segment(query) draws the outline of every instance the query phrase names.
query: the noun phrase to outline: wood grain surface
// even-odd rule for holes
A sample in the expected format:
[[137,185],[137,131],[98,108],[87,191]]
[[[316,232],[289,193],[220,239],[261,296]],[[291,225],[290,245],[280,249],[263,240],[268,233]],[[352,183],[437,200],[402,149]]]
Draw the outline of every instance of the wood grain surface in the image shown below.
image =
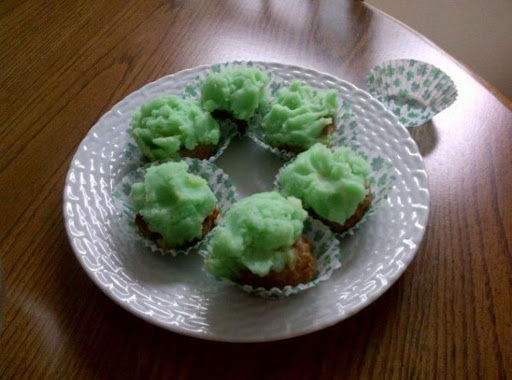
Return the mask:
[[[371,379],[512,379],[512,114],[508,100],[498,98],[466,69],[422,37],[361,2],[345,1],[215,1],[113,0],[81,1],[5,0],[0,3],[0,245],[6,295],[5,313],[0,342],[0,379]],[[69,246],[62,217],[62,194],[66,170],[79,143],[99,117],[129,93],[158,77],[200,64],[237,59],[270,60],[307,66],[342,77],[365,89],[365,73],[379,62],[399,57],[429,61],[449,73],[459,89],[459,100],[427,125],[411,131],[425,159],[430,180],[431,212],[427,233],[414,261],[397,283],[377,301],[353,317],[330,328],[300,338],[265,344],[232,344],[203,341],[170,333],[136,318],[110,300],[86,277]]]

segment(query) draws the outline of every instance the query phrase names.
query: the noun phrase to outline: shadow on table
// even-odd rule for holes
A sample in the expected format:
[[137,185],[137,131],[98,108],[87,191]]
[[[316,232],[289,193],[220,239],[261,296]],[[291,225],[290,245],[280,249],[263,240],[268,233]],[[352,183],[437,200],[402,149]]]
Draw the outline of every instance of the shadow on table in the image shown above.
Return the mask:
[[430,121],[418,127],[408,128],[409,133],[414,140],[418,146],[421,154],[424,157],[428,156],[434,150],[437,145],[438,141],[438,136],[437,131],[435,125],[432,121]]
[[[354,370],[363,366],[363,359],[368,357],[379,358],[379,352],[391,344],[393,336],[383,336],[385,324],[396,322],[400,304],[397,300],[401,293],[401,279],[375,302],[354,316],[332,327],[304,336],[282,341],[254,344],[236,344],[205,341],[174,334],[143,321],[119,307],[101,292],[86,276],[71,252],[62,255],[61,272],[58,276],[62,292],[61,299],[71,300],[71,304],[64,307],[68,310],[59,313],[61,334],[68,335],[63,348],[67,362],[59,364],[63,367],[70,366],[77,378],[111,379],[140,378],[156,379],[173,377],[183,379],[213,378],[236,379],[286,378],[293,374],[305,378],[318,378],[322,373],[326,375],[345,372],[344,368]],[[228,302],[221,306],[230,308]],[[62,304],[53,306],[63,308]]]

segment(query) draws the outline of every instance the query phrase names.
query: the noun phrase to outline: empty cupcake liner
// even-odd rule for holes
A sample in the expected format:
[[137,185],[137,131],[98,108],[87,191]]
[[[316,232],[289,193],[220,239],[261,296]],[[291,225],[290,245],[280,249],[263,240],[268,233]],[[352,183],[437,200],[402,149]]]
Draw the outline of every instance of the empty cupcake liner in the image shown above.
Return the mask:
[[[339,239],[347,235],[351,235],[364,224],[377,209],[381,201],[385,199],[393,186],[396,178],[392,164],[385,158],[370,150],[365,149],[358,145],[344,144],[354,151],[354,153],[360,155],[365,158],[370,165],[372,170],[368,177],[372,193],[372,202],[369,209],[355,226],[342,233],[333,232]],[[283,165],[276,175],[276,178],[274,184],[275,191],[280,192],[281,189],[279,181],[281,174],[290,163],[294,162],[290,160],[287,164]],[[338,147],[343,145],[337,144]]]
[[[243,291],[252,295],[264,298],[284,298],[301,292],[316,286],[321,282],[329,279],[334,271],[341,267],[342,251],[341,253],[339,243],[329,228],[316,220],[309,218],[304,223],[303,235],[312,243],[313,253],[315,257],[315,272],[314,279],[307,283],[294,286],[287,286],[282,289],[278,288],[266,289],[261,287],[255,288],[249,285],[237,283],[225,278],[216,279],[240,288]],[[209,254],[210,243],[214,233],[207,236],[201,243],[198,249],[199,254],[206,259]],[[207,275],[213,277],[208,271]]]
[[373,68],[367,75],[366,84],[369,92],[387,107],[405,127],[415,127],[421,125],[430,120],[437,114],[452,104],[457,99],[457,90],[455,84],[449,76],[437,67],[421,61],[401,59],[386,62]]
[[[147,167],[158,165],[165,162],[174,161],[172,160],[165,161],[157,161],[131,171],[116,185],[112,193],[113,204],[117,211],[115,222],[112,227],[117,230],[115,236],[120,240],[124,241],[135,238],[149,248],[154,252],[158,252],[164,255],[169,254],[173,256],[180,254],[187,254],[197,249],[205,237],[194,244],[182,249],[162,249],[155,242],[140,235],[134,221],[136,214],[130,198],[130,192],[133,184],[144,180]],[[237,201],[238,197],[235,187],[229,177],[225,172],[209,161],[187,158],[182,159],[188,164],[190,173],[200,176],[205,179],[208,183],[218,201],[217,205],[222,215]]]

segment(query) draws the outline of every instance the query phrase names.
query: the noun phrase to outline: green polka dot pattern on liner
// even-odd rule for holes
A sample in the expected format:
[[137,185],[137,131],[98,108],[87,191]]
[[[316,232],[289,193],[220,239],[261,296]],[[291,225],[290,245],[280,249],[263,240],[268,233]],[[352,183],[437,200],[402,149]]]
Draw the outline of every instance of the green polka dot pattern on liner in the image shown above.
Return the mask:
[[[329,279],[334,271],[341,266],[342,253],[341,253],[338,241],[328,227],[315,220],[308,218],[304,223],[304,228],[303,233],[312,244],[313,248],[313,253],[316,258],[314,279],[306,284],[301,284],[297,286],[287,286],[282,289],[275,288],[269,289],[259,288],[255,288],[249,285],[238,284],[226,279],[219,280],[235,285],[244,291],[250,294],[265,298],[283,298],[298,293],[316,286],[321,282]],[[198,250],[200,255],[204,257],[208,257],[210,240],[213,235],[209,234],[200,244]]]
[[388,108],[404,126],[409,127],[419,126],[430,120],[437,114],[452,104],[457,99],[457,89],[450,77],[438,68],[427,63],[414,60],[396,60],[386,62],[373,68],[368,74],[366,80],[368,91]]
[[[130,197],[131,188],[134,183],[143,181],[147,167],[160,164],[167,161],[158,161],[130,171],[114,189],[112,196],[115,206],[118,211],[118,219],[114,226],[117,231],[117,236],[120,240],[127,236],[137,236],[139,240],[153,251],[174,256],[181,254],[187,254],[192,250],[197,249],[199,242],[184,249],[179,249],[165,250],[157,246],[156,243],[139,235],[134,222],[136,212],[133,207]],[[180,160],[182,160],[188,163],[190,173],[200,176],[205,179],[208,183],[218,201],[217,206],[220,210],[222,215],[237,201],[238,197],[233,184],[227,174],[215,165],[208,161],[186,158]]]

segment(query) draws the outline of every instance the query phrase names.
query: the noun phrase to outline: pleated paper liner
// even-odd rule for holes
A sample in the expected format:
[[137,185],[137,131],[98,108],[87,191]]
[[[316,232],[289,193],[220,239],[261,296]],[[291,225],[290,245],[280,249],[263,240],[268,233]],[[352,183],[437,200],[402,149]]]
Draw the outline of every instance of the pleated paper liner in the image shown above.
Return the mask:
[[[249,285],[238,283],[226,278],[221,278],[217,280],[236,286],[244,292],[260,297],[267,298],[282,298],[297,294],[306,290],[314,287],[321,282],[329,279],[334,271],[341,266],[342,253],[340,250],[339,242],[329,228],[316,220],[309,218],[304,223],[303,235],[311,242],[312,246],[313,254],[315,258],[315,272],[313,280],[307,283],[294,286],[287,286],[281,289],[279,288],[266,289],[262,287],[255,288]],[[199,254],[207,259],[210,252],[210,245],[213,234],[213,230],[201,243],[198,249]],[[213,277],[213,276],[204,269],[208,276]]]
[[[164,255],[167,254],[174,256],[181,254],[185,255],[197,249],[205,237],[192,244],[183,248],[169,249],[164,249],[160,247],[154,241],[140,235],[134,221],[135,221],[136,212],[132,204],[130,197],[130,192],[134,183],[143,182],[147,167],[158,165],[166,162],[179,160],[169,160],[165,161],[158,161],[133,170],[123,177],[119,183],[114,189],[112,195],[113,203],[117,211],[116,219],[113,227],[116,229],[115,234],[118,239],[131,239],[135,237],[154,252],[158,252]],[[188,171],[205,179],[208,183],[218,201],[217,206],[220,211],[220,217],[237,201],[238,197],[235,187],[227,174],[221,169],[209,161],[187,158],[182,159],[189,165]]]
[[[353,235],[356,230],[362,227],[375,211],[379,205],[387,196],[393,185],[396,178],[394,174],[394,169],[389,160],[369,150],[363,149],[358,145],[353,144],[351,145],[344,145],[352,149],[353,153],[363,156],[371,167],[371,171],[367,178],[371,188],[372,196],[372,202],[370,207],[356,225],[342,233],[333,232],[339,239],[347,235]],[[281,188],[279,182],[280,177],[285,168],[293,162],[293,160],[282,166],[278,173],[274,182],[275,191],[280,192]]]
[[[335,234],[339,237],[351,235],[366,222],[375,211],[381,201],[386,198],[396,179],[394,168],[388,159],[378,154],[378,152],[360,143],[358,138],[359,132],[357,119],[355,115],[352,111],[349,103],[343,102],[336,122],[337,126],[336,132],[333,137],[334,139],[332,149],[344,146],[349,147],[354,153],[362,156],[371,165],[371,171],[368,177],[372,193],[372,203],[370,208],[356,225],[350,229],[340,234]],[[280,190],[278,179],[281,173],[284,169],[297,155],[285,155],[286,152],[280,151],[269,146],[258,137],[255,137],[255,141],[261,146],[273,152],[285,161],[285,165],[281,168],[276,176],[274,184],[276,191]]]
[[227,148],[231,142],[234,137],[238,134],[238,129],[237,124],[230,120],[216,120],[219,122],[221,133],[220,137],[219,142],[214,152],[214,154],[207,159],[209,162],[213,162],[217,160]]
[[[219,122],[221,134],[220,135],[219,141],[213,152],[211,156],[207,158],[207,161],[212,162],[216,161],[228,147],[232,140],[237,134],[237,127],[235,123],[230,120],[216,120]],[[131,137],[131,142],[127,146],[127,150],[125,154],[127,158],[135,157],[138,154],[142,154],[133,137]],[[178,160],[182,158],[178,156],[174,158],[169,158],[169,160]],[[142,164],[149,162],[144,156]],[[128,129],[129,134],[131,129]]]
[[340,238],[347,235],[351,235],[365,223],[377,209],[380,203],[385,199],[392,188],[396,179],[395,170],[389,159],[379,154],[373,147],[362,144],[359,140],[359,131],[357,119],[354,113],[352,112],[348,103],[344,103],[343,108],[343,121],[339,126],[333,148],[346,146],[352,150],[354,154],[362,156],[372,168],[367,178],[371,186],[372,198],[372,203],[370,208],[356,225],[350,229],[340,234],[337,234]]
[[405,127],[415,127],[423,124],[430,120],[437,114],[452,104],[457,99],[457,89],[451,78],[439,68],[424,62],[408,59],[402,59],[385,62],[375,67],[367,74],[366,83],[369,92],[389,109]]
[[[250,125],[248,135],[256,144],[278,156],[282,161],[286,162],[291,160],[296,157],[297,154],[272,146],[266,141],[264,129],[262,127],[263,114],[259,113],[250,121]],[[336,129],[330,136],[329,141],[331,145],[335,145],[338,140],[339,140],[341,131],[349,127],[352,115],[349,104],[344,102],[341,106],[337,116],[335,118]]]
[[[268,110],[270,98],[270,93],[275,94],[275,91],[280,88],[281,84],[277,84],[272,79],[272,73],[268,67],[262,63],[254,63],[251,61],[231,61],[212,65],[210,69],[207,72],[197,76],[194,81],[188,84],[181,95],[185,98],[200,101],[201,95],[201,86],[204,79],[209,75],[213,73],[220,73],[225,70],[234,69],[247,69],[251,68],[258,69],[268,75],[270,81],[265,90],[265,95],[260,104],[257,114],[265,114]],[[239,120],[235,120],[229,117],[227,112],[219,111],[226,116],[221,118],[215,116],[215,112],[212,113],[216,120],[222,123],[229,123],[234,127],[235,135],[242,136],[246,134],[250,127],[254,123],[254,119],[247,121]],[[246,123],[246,127],[241,127]]]

